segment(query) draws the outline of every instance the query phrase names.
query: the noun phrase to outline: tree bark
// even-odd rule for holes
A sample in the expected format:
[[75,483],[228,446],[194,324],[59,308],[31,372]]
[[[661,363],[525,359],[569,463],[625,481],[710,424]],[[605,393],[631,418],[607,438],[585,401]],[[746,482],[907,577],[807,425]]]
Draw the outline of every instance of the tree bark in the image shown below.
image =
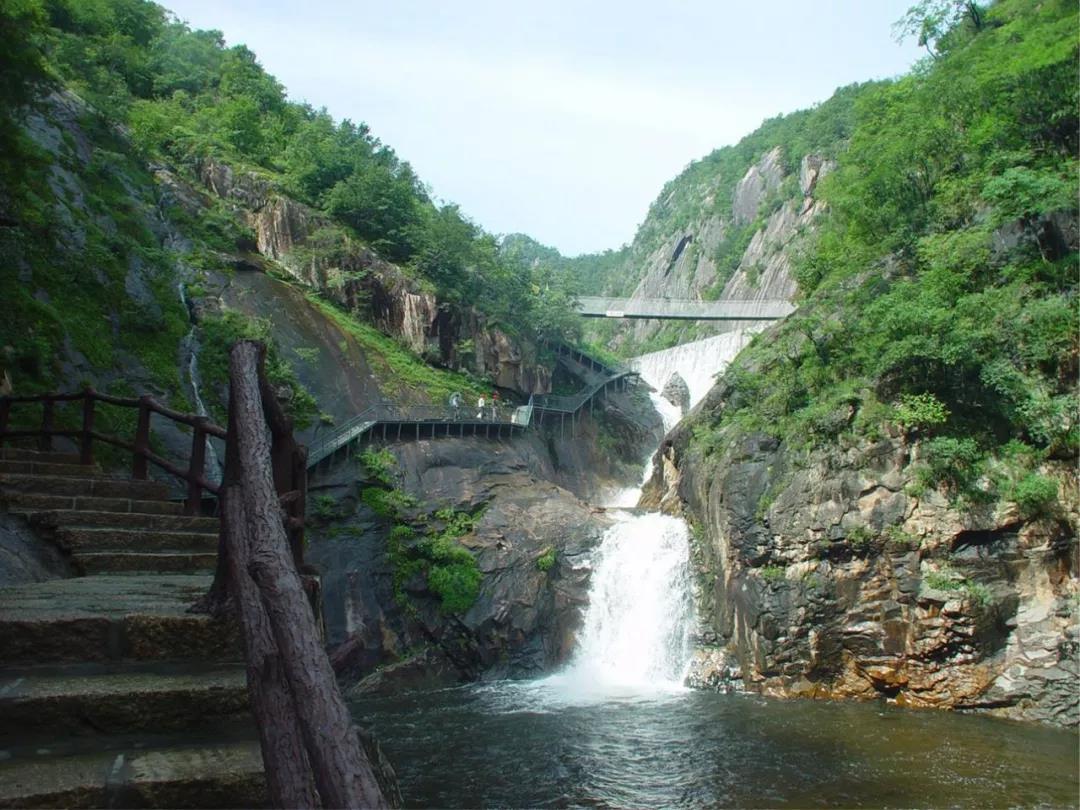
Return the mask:
[[387,807],[372,769],[359,744],[348,709],[339,690],[325,652],[320,643],[314,618],[289,550],[274,485],[268,430],[260,395],[259,371],[263,358],[261,345],[243,340],[233,347],[230,359],[232,411],[236,417],[229,433],[230,441],[235,437],[251,556],[246,567],[258,588],[296,708],[299,724],[320,797],[325,807]]
[[297,709],[257,586],[248,572],[251,545],[242,488],[236,485],[222,487],[223,525],[228,534],[230,581],[244,640],[248,690],[259,733],[264,769],[272,806],[280,808],[311,808],[319,806],[315,785],[300,729]]

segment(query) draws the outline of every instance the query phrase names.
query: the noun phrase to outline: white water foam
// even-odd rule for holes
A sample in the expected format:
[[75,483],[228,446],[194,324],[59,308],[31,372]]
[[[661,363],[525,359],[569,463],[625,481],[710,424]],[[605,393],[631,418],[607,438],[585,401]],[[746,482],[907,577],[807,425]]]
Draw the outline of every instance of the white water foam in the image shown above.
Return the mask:
[[723,371],[739,352],[749,343],[754,333],[763,329],[764,325],[735,330],[713,337],[646,354],[629,360],[630,367],[638,371],[646,382],[658,391],[662,390],[672,375],[677,372],[686,382],[690,393],[690,407],[696,405],[706,394],[715,382],[714,377]]
[[566,670],[536,683],[548,697],[558,703],[577,703],[623,698],[647,697],[681,690],[691,653],[690,638],[694,620],[690,581],[688,531],[683,520],[657,513],[637,514],[621,513],[604,537],[593,558],[589,602],[575,655]]

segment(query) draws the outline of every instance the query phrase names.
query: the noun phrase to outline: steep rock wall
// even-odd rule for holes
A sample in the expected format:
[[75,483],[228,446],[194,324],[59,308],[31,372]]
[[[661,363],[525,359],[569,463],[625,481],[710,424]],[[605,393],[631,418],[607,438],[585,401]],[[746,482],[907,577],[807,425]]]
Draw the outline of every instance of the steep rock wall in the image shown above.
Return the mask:
[[[796,291],[791,258],[801,239],[826,208],[815,196],[818,180],[832,169],[835,164],[819,155],[806,155],[800,160],[797,171],[788,172],[779,146],[765,153],[735,185],[729,214],[719,214],[708,189],[702,210],[711,212],[670,234],[656,248],[644,255],[639,249],[632,252],[627,271],[641,277],[631,296],[635,298],[791,300]],[[632,333],[636,342],[646,341],[660,330],[662,323],[645,321],[635,323]],[[749,227],[755,229],[733,269],[725,255]],[[700,324],[695,329],[699,336],[742,328],[750,324],[735,322],[719,324]]]
[[211,159],[197,164],[197,177],[211,193],[234,204],[254,234],[253,250],[276,263],[295,281],[316,289],[351,310],[365,312],[380,330],[401,339],[410,349],[434,362],[492,377],[496,385],[526,394],[550,392],[552,367],[538,358],[537,347],[511,336],[489,322],[479,310],[446,306],[397,266],[380,258],[375,252],[339,231],[327,228],[332,224],[320,213],[280,193],[264,179],[252,173],[236,171],[231,167]]
[[[786,449],[770,438],[744,434],[720,455],[707,456],[692,440],[693,424],[684,424],[670,434],[659,454],[657,471],[646,492],[646,502],[687,516],[697,528],[693,550],[703,622],[692,680],[698,686],[746,688],[779,697],[856,698],[886,697],[908,706],[982,710],[1008,717],[1075,727],[1078,720],[1078,518],[1076,470],[1058,463],[1041,471],[1058,479],[1064,510],[1035,519],[1024,519],[1010,503],[961,509],[934,490],[915,495],[913,467],[918,452],[899,438],[806,456]],[[706,411],[721,407],[726,393],[721,383],[700,406]]]

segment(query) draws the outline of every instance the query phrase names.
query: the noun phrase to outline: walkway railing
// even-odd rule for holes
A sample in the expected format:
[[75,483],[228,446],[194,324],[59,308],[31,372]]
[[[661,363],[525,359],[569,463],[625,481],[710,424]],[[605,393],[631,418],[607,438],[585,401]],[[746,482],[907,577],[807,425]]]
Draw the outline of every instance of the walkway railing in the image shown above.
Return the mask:
[[578,313],[585,317],[601,317],[623,319],[719,320],[736,321],[777,320],[787,317],[795,310],[795,306],[785,299],[703,301],[699,300],[615,298],[582,296],[578,298]]
[[[37,437],[39,450],[52,451],[54,437],[66,437],[75,441],[79,449],[80,464],[94,464],[94,441],[128,450],[132,455],[131,478],[148,480],[150,463],[186,483],[185,513],[191,515],[200,513],[204,491],[220,497],[221,485],[207,477],[205,469],[208,437],[226,441],[226,465],[230,443],[229,432],[202,416],[180,412],[165,406],[149,395],[134,398],[108,395],[88,387],[82,392],[0,397],[0,447],[13,439]],[[295,441],[291,419],[285,415],[275,397],[261,362],[256,372],[263,391],[263,405],[271,438],[270,449],[274,485],[293,557],[299,571],[303,565],[304,531],[307,485],[306,449]],[[155,414],[192,429],[192,446],[186,469],[150,450],[151,420]],[[133,441],[103,433],[94,428],[99,403],[137,410],[137,421]],[[15,405],[41,405],[42,413],[40,425],[35,428],[11,428],[11,414]],[[81,428],[57,428],[57,404],[81,402]]]
[[561,425],[569,415],[572,428],[576,426],[576,414],[587,404],[591,406],[597,395],[611,388],[625,389],[626,380],[638,373],[629,369],[614,369],[576,349],[564,346],[557,352],[560,361],[568,359],[579,364],[589,374],[600,377],[575,395],[532,395],[527,405],[514,407],[493,406],[490,401],[483,406],[464,403],[459,407],[429,405],[369,407],[341,425],[331,434],[312,446],[307,457],[307,466],[310,470],[341,452],[348,453],[351,446],[364,440],[396,441],[406,439],[477,436],[501,438],[523,432],[533,424],[534,415],[540,423],[549,415],[559,416]]
[[[226,430],[205,417],[180,412],[167,407],[148,395],[137,398],[111,396],[88,387],[83,392],[0,397],[0,446],[14,438],[37,437],[39,450],[52,451],[54,436],[75,439],[79,447],[80,463],[90,465],[94,463],[94,440],[132,452],[131,478],[145,481],[149,476],[149,464],[153,464],[187,483],[186,514],[196,514],[200,508],[203,490],[219,495],[220,485],[206,477],[205,468],[207,440],[211,436],[224,440],[227,436]],[[190,460],[186,469],[154,453],[150,448],[151,416],[156,414],[193,429]],[[98,402],[137,410],[137,425],[133,441],[105,434],[95,429],[96,407]],[[20,404],[39,404],[43,410],[40,427],[28,429],[9,429],[12,407]],[[57,428],[56,423],[56,407],[58,403],[75,402],[82,400],[81,428]]]
[[371,407],[345,422],[332,434],[313,446],[308,455],[307,465],[310,470],[356,442],[378,438],[385,440],[421,439],[425,438],[479,436],[501,438],[511,436],[528,428],[531,422],[533,410],[531,405],[510,408],[486,404],[482,409],[477,405],[454,407],[442,406]]

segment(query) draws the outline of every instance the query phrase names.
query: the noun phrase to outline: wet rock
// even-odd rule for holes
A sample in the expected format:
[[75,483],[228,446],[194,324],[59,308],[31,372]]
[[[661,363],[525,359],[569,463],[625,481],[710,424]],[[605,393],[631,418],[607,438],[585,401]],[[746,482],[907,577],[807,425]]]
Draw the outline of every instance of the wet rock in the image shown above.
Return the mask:
[[[336,656],[353,679],[365,676],[374,668],[410,659],[411,664],[388,670],[363,688],[385,688],[416,681],[494,677],[527,677],[547,671],[568,658],[587,598],[590,554],[611,521],[602,510],[595,509],[549,481],[555,472],[541,442],[529,440],[503,444],[466,439],[446,439],[397,445],[392,448],[398,459],[398,488],[415,496],[426,514],[445,508],[482,513],[473,531],[459,540],[474,556],[482,576],[478,600],[463,614],[446,614],[422,572],[395,588],[395,571],[385,548],[389,526],[356,502],[356,482],[339,479],[349,517],[335,521],[332,533],[313,529],[308,560],[322,569],[328,631],[332,644],[343,644]],[[323,491],[331,483],[320,477],[312,482]],[[539,564],[541,557],[551,558],[551,564]]]
[[660,394],[671,403],[680,408],[681,413],[685,415],[690,406],[690,392],[689,387],[684,379],[677,373],[673,373],[666,382]]
[[56,546],[37,537],[24,519],[11,514],[0,514],[0,586],[36,582],[72,576],[70,566]]
[[[1007,717],[1071,726],[1080,721],[1080,695],[1076,692],[1078,594],[1076,473],[1063,464],[1048,464],[1041,472],[1062,479],[1063,511],[1057,518],[1023,522],[1013,509],[990,506],[961,511],[944,496],[929,491],[916,498],[906,492],[912,476],[910,449],[899,439],[793,459],[784,446],[734,434],[721,452],[705,458],[691,443],[693,420],[670,433],[660,455],[661,465],[646,489],[644,502],[663,503],[669,511],[686,512],[701,529],[692,546],[699,568],[712,574],[699,595],[699,608],[723,655],[714,661],[736,662],[746,687],[779,696],[888,698],[905,705],[987,711]],[[710,671],[707,656],[694,675],[697,684],[726,677]],[[718,385],[700,408],[720,408],[726,393]]]

